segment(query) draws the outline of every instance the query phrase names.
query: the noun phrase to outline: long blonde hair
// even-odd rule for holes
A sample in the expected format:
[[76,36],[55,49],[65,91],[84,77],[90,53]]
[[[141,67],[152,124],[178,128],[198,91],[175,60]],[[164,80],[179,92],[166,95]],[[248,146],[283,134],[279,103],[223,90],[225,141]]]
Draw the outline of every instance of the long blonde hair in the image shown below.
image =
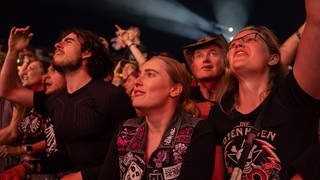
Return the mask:
[[169,57],[161,56],[156,56],[157,58],[161,60],[167,65],[165,69],[171,79],[174,83],[179,83],[182,85],[183,89],[179,97],[178,96],[177,107],[181,108],[187,112],[192,114],[197,117],[199,117],[200,113],[199,109],[197,107],[195,102],[190,99],[190,93],[191,89],[190,88],[192,79],[190,74],[186,68],[185,65],[174,59]]

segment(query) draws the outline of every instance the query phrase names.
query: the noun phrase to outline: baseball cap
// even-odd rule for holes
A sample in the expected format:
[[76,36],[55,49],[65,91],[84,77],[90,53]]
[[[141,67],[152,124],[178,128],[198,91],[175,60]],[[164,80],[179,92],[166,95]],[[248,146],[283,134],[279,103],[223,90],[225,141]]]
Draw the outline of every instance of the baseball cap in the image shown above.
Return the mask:
[[207,45],[215,44],[219,46],[221,48],[227,52],[228,48],[228,44],[223,35],[218,35],[213,37],[207,36],[206,36],[202,38],[195,43],[193,43],[189,45],[183,47],[183,52],[185,59],[189,65],[190,61],[191,63],[192,54],[193,56],[194,51],[202,47],[209,46]]

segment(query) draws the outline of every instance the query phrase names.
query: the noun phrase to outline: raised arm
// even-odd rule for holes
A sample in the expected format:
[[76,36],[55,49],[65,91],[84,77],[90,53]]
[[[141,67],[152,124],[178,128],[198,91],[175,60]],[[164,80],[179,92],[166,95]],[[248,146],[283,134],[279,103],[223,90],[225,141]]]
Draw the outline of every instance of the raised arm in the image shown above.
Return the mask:
[[293,72],[296,79],[300,87],[307,93],[316,99],[320,99],[320,49],[319,51],[320,43],[320,0],[305,0],[306,14],[306,23],[305,28],[300,41],[298,49],[297,54],[293,68]]
[[30,33],[30,26],[28,26],[23,28],[19,28],[13,27],[10,32],[10,35],[8,41],[8,51],[1,71],[0,78],[0,96],[5,98],[11,101],[16,102],[25,106],[29,107],[33,107],[33,91],[29,89],[17,86],[17,60],[19,51],[28,46],[31,39],[34,33]]
[[297,50],[303,31],[304,31],[305,23],[303,23],[296,32],[295,32],[281,45],[280,49],[281,55],[281,59],[282,63],[286,66],[290,66],[294,59],[296,54]]
[[116,35],[127,45],[130,50],[132,54],[138,63],[139,67],[140,67],[145,63],[147,59],[146,58],[140,50],[135,43],[133,39],[136,38],[132,33],[131,31],[126,30],[122,29],[117,25],[116,24],[117,32],[116,30]]

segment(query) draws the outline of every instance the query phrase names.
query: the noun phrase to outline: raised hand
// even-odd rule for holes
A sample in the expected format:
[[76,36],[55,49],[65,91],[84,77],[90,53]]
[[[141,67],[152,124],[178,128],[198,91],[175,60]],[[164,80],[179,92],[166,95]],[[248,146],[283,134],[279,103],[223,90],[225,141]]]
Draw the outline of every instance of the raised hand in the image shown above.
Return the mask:
[[117,29],[116,33],[117,37],[121,40],[127,45],[131,44],[132,42],[132,41],[131,37],[130,32],[129,30],[125,30],[120,27],[121,26],[115,25],[116,29]]
[[23,28],[16,28],[15,26],[11,28],[10,35],[8,40],[8,44],[9,50],[19,51],[28,46],[34,34],[30,32],[31,27],[29,26],[27,26]]

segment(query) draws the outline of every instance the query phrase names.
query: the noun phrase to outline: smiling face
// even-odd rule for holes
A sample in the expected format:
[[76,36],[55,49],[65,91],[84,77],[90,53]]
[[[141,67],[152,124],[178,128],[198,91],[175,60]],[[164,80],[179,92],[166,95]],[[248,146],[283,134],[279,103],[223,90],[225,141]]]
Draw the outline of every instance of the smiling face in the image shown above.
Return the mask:
[[175,92],[176,85],[173,82],[170,77],[166,70],[167,64],[157,57],[153,57],[153,58],[146,62],[140,69],[141,73],[135,82],[135,86],[132,95],[132,102],[134,107],[140,110],[145,111],[158,108],[166,107],[169,104],[174,103],[177,101],[173,98],[179,95],[181,92]]
[[37,86],[41,84],[42,84],[42,76],[44,73],[45,72],[43,68],[44,68],[41,62],[39,61],[31,61],[27,67],[22,73],[22,78],[23,86],[31,87],[33,86]]
[[224,71],[224,63],[225,55],[223,50],[218,46],[214,44],[207,46],[200,48],[194,51],[190,65],[190,68],[195,78],[199,80],[214,79],[222,75]]

